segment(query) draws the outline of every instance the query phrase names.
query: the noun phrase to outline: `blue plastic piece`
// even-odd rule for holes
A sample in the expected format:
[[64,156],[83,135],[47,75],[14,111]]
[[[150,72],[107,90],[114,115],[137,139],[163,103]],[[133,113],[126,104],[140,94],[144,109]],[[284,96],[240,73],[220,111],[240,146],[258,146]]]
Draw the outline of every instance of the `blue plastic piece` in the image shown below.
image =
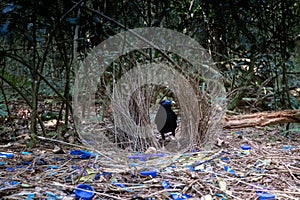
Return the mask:
[[31,162],[23,162],[20,164],[27,165],[31,165],[33,163]]
[[6,171],[14,172],[15,170],[15,168],[11,168],[9,167],[5,169],[7,170]]
[[119,187],[126,189],[127,192],[133,192],[133,191],[129,189],[123,184],[119,182],[115,181],[114,180],[113,184]]
[[70,153],[70,155],[81,156],[82,159],[89,159],[91,156],[92,158],[95,157],[95,154],[92,153],[87,151],[81,150],[71,150]]
[[75,165],[73,165],[70,167],[74,170],[80,169],[80,167]]
[[285,145],[284,147],[283,145],[283,150],[286,151],[290,150],[294,148],[294,146]]
[[[75,196],[76,200],[92,200],[94,196],[94,188],[91,186],[87,184],[81,184],[79,185],[78,185],[74,192],[75,194]],[[84,190],[86,191],[83,191]]]
[[251,150],[252,149],[250,145],[246,144],[242,145],[242,150],[246,150],[244,151],[248,150]]
[[108,177],[112,175],[112,173],[110,172],[102,172],[104,173],[100,173],[96,174],[94,179],[97,180],[99,180],[101,176]]
[[12,153],[7,153],[1,152],[0,155],[0,157],[10,159],[14,158],[14,154]]
[[11,181],[10,184],[14,186],[16,186],[20,184],[20,182],[16,181]]
[[157,172],[155,171],[143,171],[139,173],[143,176],[151,176],[149,177],[153,178],[157,176]]
[[187,166],[187,168],[191,171],[195,171],[195,168],[192,166]]
[[86,152],[82,154],[81,157],[83,159],[90,159],[88,158],[95,156],[90,152]]
[[46,172],[47,170],[58,169],[59,167],[54,165],[52,166],[50,166],[46,168]]
[[70,155],[81,155],[87,152],[88,151],[80,150],[71,150],[70,153]]
[[30,193],[29,195],[28,193],[26,200],[34,200],[35,194],[34,193]]
[[230,162],[230,158],[226,157],[222,157],[221,160],[224,162],[229,163]]
[[275,195],[274,194],[266,193],[262,193],[261,195],[260,193],[260,198],[258,199],[263,200],[275,200]]
[[237,176],[237,175],[234,170],[227,166],[224,166],[224,170],[232,174]]
[[22,152],[21,155],[26,155],[33,154],[31,152]]
[[127,187],[123,184],[119,182],[113,182],[113,184],[119,187],[125,188]]
[[170,193],[173,199],[174,200],[183,200],[191,198],[193,198],[193,196],[185,194],[180,195],[180,193]]
[[163,188],[166,189],[170,189],[170,183],[167,181],[163,181],[162,184]]
[[60,198],[53,193],[51,192],[46,192],[46,195],[47,199],[45,200],[57,200]]

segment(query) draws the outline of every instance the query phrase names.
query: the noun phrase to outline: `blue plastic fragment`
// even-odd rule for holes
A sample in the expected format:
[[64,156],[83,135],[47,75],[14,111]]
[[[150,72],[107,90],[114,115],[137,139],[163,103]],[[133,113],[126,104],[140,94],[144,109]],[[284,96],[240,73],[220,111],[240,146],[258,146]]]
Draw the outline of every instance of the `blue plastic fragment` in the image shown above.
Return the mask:
[[222,198],[221,200],[226,200],[226,198],[227,200],[226,195],[218,193],[216,194],[215,195],[215,196],[219,197],[223,197]]
[[131,156],[128,156],[128,159],[140,159],[141,156],[139,155],[135,155]]
[[10,184],[14,186],[16,186],[20,184],[20,182],[16,181],[11,181]]
[[170,183],[167,181],[163,181],[162,184],[163,188],[166,189],[170,189]]
[[59,199],[58,196],[57,197],[54,193],[50,192],[45,192],[46,194],[47,199],[45,200],[58,200]]
[[96,156],[96,154],[86,151],[82,150],[71,150],[70,153],[70,155],[81,156],[82,159],[89,159],[90,157],[92,158]]
[[33,154],[31,152],[22,152],[21,155],[26,155]]
[[195,171],[195,168],[192,166],[188,166],[185,168],[187,168],[191,171]]
[[8,182],[4,182],[5,188],[9,188],[17,186],[21,183],[16,181],[15,181],[12,181]]
[[127,192],[133,192],[133,191],[128,189],[125,185],[119,182],[115,181],[113,181],[113,184],[119,187],[126,189]]
[[94,188],[91,186],[87,184],[82,184],[78,185],[74,192],[75,194],[75,196],[76,200],[89,200],[93,199],[94,195]]
[[89,159],[90,157],[94,157],[94,155],[90,152],[86,152],[82,154],[81,157],[83,159]]
[[31,162],[21,162],[21,164],[26,165],[31,165],[33,163]]
[[149,177],[153,178],[157,176],[157,172],[155,171],[143,171],[139,173],[143,176],[151,176]]
[[81,155],[85,153],[87,151],[81,150],[71,150],[70,153],[70,155]]
[[6,171],[14,172],[15,170],[15,168],[8,167],[7,169],[6,167]]
[[81,168],[75,165],[73,165],[70,167],[74,170],[80,169]]
[[242,150],[246,151],[247,150],[251,150],[252,149],[250,145],[246,144],[245,144],[243,145],[242,146]]
[[13,153],[9,153],[1,152],[0,155],[1,158],[5,158],[10,159],[14,158],[14,154]]
[[101,175],[101,173],[100,175],[99,173],[95,175],[94,180],[99,180]]
[[46,172],[48,170],[57,169],[60,167],[53,165],[52,166],[48,166],[46,169]]
[[224,162],[229,163],[230,162],[230,158],[226,157],[222,157],[221,160]]
[[264,193],[259,194],[259,195],[260,198],[258,199],[263,200],[275,200],[275,195],[270,193],[262,192]]
[[0,165],[6,165],[8,163],[6,162],[0,162]]
[[294,146],[284,145],[283,148],[284,151],[286,151],[290,150],[294,148]]
[[234,170],[227,166],[224,166],[224,170],[232,174],[237,176],[237,175]]
[[28,193],[26,200],[33,200],[35,196],[35,194],[34,193],[30,193],[29,195]]
[[119,187],[125,188],[127,187],[123,184],[119,182],[114,181],[113,184]]
[[100,178],[100,176],[108,177],[112,175],[112,173],[110,172],[102,172],[104,173],[100,173],[96,174],[94,179],[97,180],[101,179]]
[[180,195],[180,193],[170,193],[173,199],[174,200],[182,200],[186,199],[193,198],[193,196],[185,194]]
[[102,175],[105,176],[111,176],[112,174],[112,172],[103,172]]

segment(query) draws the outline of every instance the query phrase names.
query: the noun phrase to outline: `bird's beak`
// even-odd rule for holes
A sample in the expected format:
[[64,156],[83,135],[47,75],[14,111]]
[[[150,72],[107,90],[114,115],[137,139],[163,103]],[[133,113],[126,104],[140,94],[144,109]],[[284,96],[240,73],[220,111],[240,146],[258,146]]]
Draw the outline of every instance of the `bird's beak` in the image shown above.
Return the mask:
[[171,104],[174,105],[176,104],[175,101],[172,101]]

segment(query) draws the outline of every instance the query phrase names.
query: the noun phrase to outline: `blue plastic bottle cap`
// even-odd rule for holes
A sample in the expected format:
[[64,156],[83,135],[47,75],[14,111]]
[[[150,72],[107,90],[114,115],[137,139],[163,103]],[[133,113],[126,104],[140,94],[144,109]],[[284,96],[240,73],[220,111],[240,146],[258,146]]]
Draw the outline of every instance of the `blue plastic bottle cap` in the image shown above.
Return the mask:
[[242,150],[251,150],[251,146],[246,144],[242,145]]
[[275,195],[273,194],[268,193],[264,193],[260,195],[260,200],[275,200]]
[[151,176],[153,178],[157,176],[157,172],[155,171],[143,171],[139,173],[143,176]]
[[[75,196],[76,200],[91,200],[93,198],[94,194],[94,190],[92,186],[85,184],[82,184],[78,185],[74,192],[75,194]],[[83,190],[87,190],[88,191],[83,191]]]

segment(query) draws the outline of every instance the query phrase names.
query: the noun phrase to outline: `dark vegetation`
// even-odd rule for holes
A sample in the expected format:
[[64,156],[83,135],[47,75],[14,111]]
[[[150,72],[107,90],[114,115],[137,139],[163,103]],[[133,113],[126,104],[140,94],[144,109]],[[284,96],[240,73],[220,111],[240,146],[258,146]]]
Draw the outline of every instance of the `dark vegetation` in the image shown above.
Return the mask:
[[[73,144],[80,143],[73,121],[72,97],[76,71],[93,48],[111,36],[129,29],[147,27],[162,27],[174,30],[192,37],[202,45],[212,57],[222,75],[227,94],[227,114],[252,113],[263,111],[275,111],[289,109],[299,109],[300,103],[300,3],[296,0],[222,0],[184,1],[155,0],[139,1],[135,0],[121,1],[110,1],[58,0],[52,1],[30,0],[0,0],[0,135],[1,151],[7,151],[5,144],[22,140],[16,152],[29,149],[43,148],[46,137]],[[118,80],[125,72],[135,67],[137,63],[141,64],[167,60],[163,53],[153,49],[145,49],[122,56],[113,62],[101,78],[104,87],[99,87],[97,103],[100,125],[105,124],[105,134],[117,133],[128,139],[128,135],[116,131],[109,123],[113,123],[112,114],[107,93],[112,87],[114,79]],[[151,114],[139,115],[141,109],[147,110],[165,98],[176,100],[172,92],[165,88],[152,87],[156,98],[147,103],[143,102],[138,106],[133,104],[133,117],[138,125],[148,121]],[[168,52],[164,52],[179,63],[180,70],[184,71],[190,64]],[[276,127],[277,131],[300,132],[298,124],[288,124],[285,128]],[[255,137],[253,143],[260,150],[258,145],[276,140],[271,132],[260,142]],[[233,148],[233,143],[227,143],[225,135],[221,143]],[[299,147],[295,157],[291,156],[293,161],[297,160],[299,169]],[[230,135],[227,139],[233,142],[241,138]],[[201,77],[196,75],[192,78],[200,85]],[[176,175],[190,176],[189,172],[184,171]],[[287,142],[289,138],[280,136],[280,142]],[[208,155],[207,159],[214,159],[221,155]],[[18,178],[28,179],[28,176],[18,174]],[[292,176],[299,186],[299,170],[298,177]],[[111,138],[118,143],[126,139]],[[285,181],[281,189],[290,186]],[[124,190],[112,190],[121,195]],[[45,144],[45,148],[51,149],[53,145]],[[299,191],[288,195],[299,195]],[[267,150],[263,149],[263,154],[266,155]],[[181,180],[180,184],[188,184]],[[265,135],[260,133],[258,138]],[[82,174],[78,174],[78,181]],[[113,197],[108,194],[107,199]],[[242,195],[241,199],[248,198]],[[145,143],[146,147],[152,146]],[[49,164],[55,164],[52,160]],[[110,179],[106,177],[102,181]],[[108,188],[102,188],[104,192]]]

